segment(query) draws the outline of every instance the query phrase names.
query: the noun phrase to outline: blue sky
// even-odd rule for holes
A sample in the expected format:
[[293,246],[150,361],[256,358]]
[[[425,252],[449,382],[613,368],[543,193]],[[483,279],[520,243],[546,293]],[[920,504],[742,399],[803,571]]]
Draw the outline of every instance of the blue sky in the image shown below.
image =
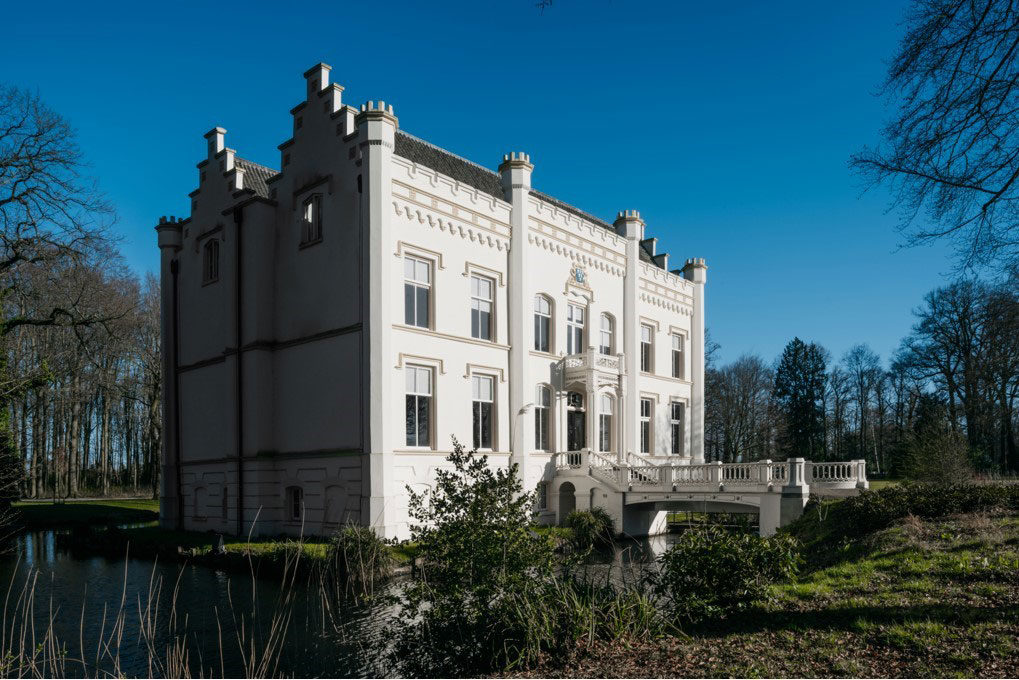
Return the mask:
[[14,3],[4,11],[13,27],[0,45],[0,81],[35,89],[73,124],[102,187],[118,209],[122,251],[136,271],[156,270],[158,256],[152,227],[160,214],[185,214],[204,150],[203,133],[216,124],[228,128],[227,143],[244,157],[278,168],[277,145],[290,135],[289,109],[303,98],[303,71],[320,60],[333,65],[332,80],[345,86],[344,101],[356,105],[373,98],[393,103],[403,129],[494,169],[504,152],[524,149],[535,163],[534,186],[609,220],[621,209],[638,209],[675,263],[692,256],[708,258],[708,324],[726,362],[747,351],[773,359],[792,336],[818,341],[838,357],[853,344],[865,341],[886,358],[912,324],[911,313],[927,290],[945,283],[953,268],[946,246],[903,250],[884,192],[861,193],[860,181],[846,169],[849,154],[874,142],[891,110],[875,95],[899,40],[905,3],[891,0],[842,3],[559,0],[541,13],[533,0],[470,2],[168,4],[116,3]]

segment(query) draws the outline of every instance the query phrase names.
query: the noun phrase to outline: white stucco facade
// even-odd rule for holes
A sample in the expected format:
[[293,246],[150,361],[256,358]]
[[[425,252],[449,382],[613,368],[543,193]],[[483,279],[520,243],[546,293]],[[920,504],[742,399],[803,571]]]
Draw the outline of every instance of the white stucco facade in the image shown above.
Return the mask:
[[355,109],[342,104],[342,88],[329,83],[329,67],[320,64],[306,72],[306,99],[293,109],[293,136],[280,146],[279,171],[246,161],[227,146],[223,128],[210,131],[189,218],[160,219],[164,366],[163,523],[190,529],[269,534],[325,534],[348,522],[373,525],[385,535],[407,535],[407,490],[428,488],[456,437],[468,447],[479,443],[495,465],[517,464],[528,490],[553,479],[553,453],[588,447],[608,457],[703,463],[704,330],[706,265],[698,258],[673,271],[636,211],[622,211],[611,225],[531,188],[534,165],[524,153],[506,154],[495,173],[403,132],[391,106],[375,101]]

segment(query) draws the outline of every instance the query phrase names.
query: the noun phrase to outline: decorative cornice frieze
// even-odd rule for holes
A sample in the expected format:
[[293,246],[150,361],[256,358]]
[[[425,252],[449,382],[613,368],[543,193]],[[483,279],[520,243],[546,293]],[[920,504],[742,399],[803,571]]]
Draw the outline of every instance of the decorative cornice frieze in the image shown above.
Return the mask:
[[482,226],[473,224],[468,226],[445,216],[436,215],[433,211],[399,200],[393,200],[395,214],[404,216],[411,221],[416,220],[421,224],[425,224],[451,236],[458,236],[465,240],[502,251],[509,250],[509,239]]

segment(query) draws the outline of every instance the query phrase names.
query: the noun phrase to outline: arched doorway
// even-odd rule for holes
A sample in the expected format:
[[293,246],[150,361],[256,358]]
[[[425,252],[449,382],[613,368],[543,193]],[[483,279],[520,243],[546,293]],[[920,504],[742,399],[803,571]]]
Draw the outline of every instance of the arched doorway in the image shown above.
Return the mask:
[[559,489],[559,522],[560,526],[564,526],[566,522],[566,518],[576,509],[576,501],[575,486],[570,482],[564,482]]

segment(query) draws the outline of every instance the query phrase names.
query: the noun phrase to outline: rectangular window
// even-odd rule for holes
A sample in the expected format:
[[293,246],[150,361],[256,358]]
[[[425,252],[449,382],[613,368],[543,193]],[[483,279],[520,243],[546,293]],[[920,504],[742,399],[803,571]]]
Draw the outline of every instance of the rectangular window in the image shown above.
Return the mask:
[[219,241],[215,239],[211,239],[205,244],[203,252],[203,283],[209,283],[217,281],[219,277]]
[[654,330],[651,326],[642,324],[641,327],[641,341],[640,370],[643,372],[653,372],[653,342]]
[[551,307],[551,302],[545,297],[540,295],[535,297],[534,322],[534,350],[542,352],[550,352],[551,345],[550,340],[552,324]]
[[544,386],[538,385],[536,392],[536,396],[534,408],[535,420],[535,450],[540,451],[546,451],[550,450],[550,419],[551,393],[549,388]]
[[599,450],[602,452],[612,452],[612,433],[613,401],[611,397],[603,395],[600,402],[599,419]]
[[491,279],[471,275],[471,337],[484,340],[492,340],[492,325],[494,285]]
[[684,454],[684,440],[685,404],[675,402],[671,404],[671,437],[672,443],[671,450],[673,454],[680,455]]
[[301,244],[307,244],[316,242],[322,239],[321,195],[317,194],[309,197],[303,202]]
[[432,369],[407,365],[404,369],[406,377],[406,445],[412,447],[431,447],[432,392]]
[[537,494],[538,492],[537,505],[538,509],[543,510],[547,509],[548,505],[548,485],[545,481],[538,484]]
[[569,304],[567,310],[567,354],[578,354],[584,352],[584,320],[585,310],[581,305]]
[[493,448],[493,415],[494,393],[494,378],[487,376],[480,376],[476,375],[472,377],[473,397],[473,448],[480,450]]
[[652,420],[653,404],[651,399],[640,399],[640,452],[646,454],[651,453]]
[[405,268],[405,324],[425,328],[430,328],[431,267],[430,261],[408,256],[404,258]]
[[613,318],[606,314],[601,315],[601,325],[599,350],[601,354],[608,355],[612,354],[614,345],[613,341],[614,331],[614,322]]
[[681,379],[685,378],[685,365],[683,335],[678,334],[672,334],[672,377]]

